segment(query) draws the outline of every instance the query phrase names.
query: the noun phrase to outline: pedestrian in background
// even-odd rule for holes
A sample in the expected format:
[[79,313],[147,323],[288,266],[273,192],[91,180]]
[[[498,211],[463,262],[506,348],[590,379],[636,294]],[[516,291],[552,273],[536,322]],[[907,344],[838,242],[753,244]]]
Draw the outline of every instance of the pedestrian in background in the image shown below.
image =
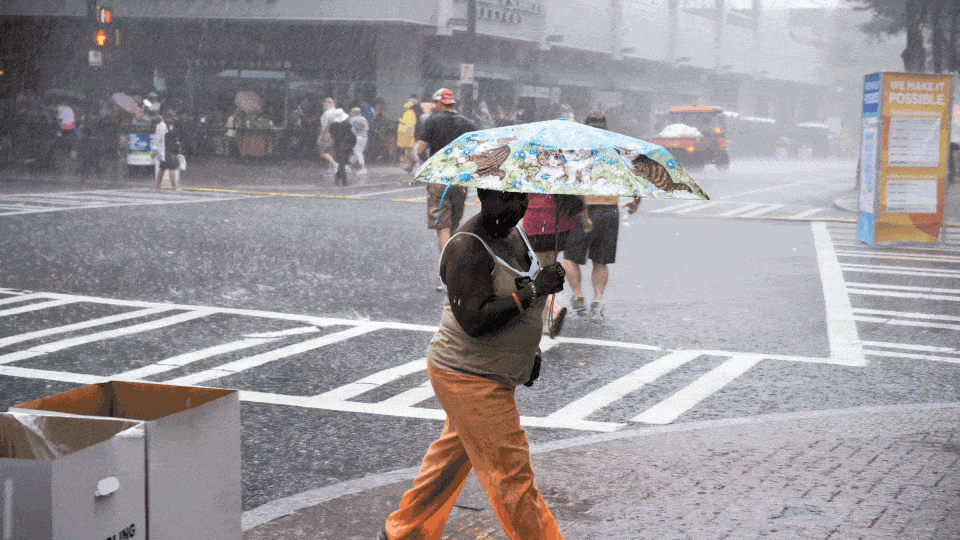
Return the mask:
[[493,511],[510,540],[563,540],[558,526],[536,486],[530,460],[529,448],[514,397],[517,385],[532,384],[538,373],[541,313],[546,295],[562,290],[564,270],[558,263],[541,269],[523,232],[515,226],[525,213],[527,194],[480,190],[481,210],[447,244],[440,259],[440,277],[448,288],[439,329],[429,344],[426,367],[433,390],[446,414],[443,431],[428,449],[412,488],[403,495],[397,510],[388,516],[377,540],[440,540],[445,523],[471,470],[475,470]]
[[333,117],[338,115],[344,111],[336,108],[335,101],[329,97],[324,99],[323,104],[324,111],[320,118],[320,130],[317,139],[317,145],[321,158],[325,160],[335,176],[338,171],[337,161],[331,153],[333,150],[333,139],[329,131],[329,126],[333,121]]
[[415,141],[416,114],[413,109],[415,103],[411,100],[404,104],[404,112],[399,121],[397,129],[397,144],[401,157],[407,160],[406,172],[412,172],[417,160],[414,149]]
[[368,138],[369,124],[360,107],[353,107],[350,113],[350,122],[353,132],[356,137],[356,143],[353,150],[353,154],[350,160],[351,163],[356,162],[359,167],[357,174],[363,175],[368,173],[365,164],[364,153]]
[[[434,111],[425,121],[421,130],[421,138],[417,141],[416,154],[426,151],[431,156],[461,135],[477,129],[474,123],[457,112],[457,102],[452,91],[442,87],[433,94]],[[437,230],[438,244],[441,252],[454,231],[458,228],[463,214],[467,191],[465,187],[427,183],[428,202],[427,209],[428,228]]]
[[[565,247],[569,232],[581,224],[588,230],[592,227],[581,197],[573,195],[530,194],[528,208],[523,221],[523,229],[529,237],[541,267],[556,263],[558,251],[562,251]],[[543,317],[543,333],[555,338],[560,333],[568,310],[560,305],[552,295],[546,302]]]
[[[592,229],[586,230],[582,225],[573,229],[567,239],[563,262],[573,295],[572,308],[579,316],[583,316],[588,312],[581,286],[582,280],[580,266],[585,265],[588,254],[592,264],[591,276],[593,297],[589,307],[589,316],[596,319],[603,317],[603,295],[609,279],[608,265],[613,264],[616,258],[619,224],[619,217],[618,197],[585,196],[584,200]],[[608,129],[606,114],[601,111],[594,111],[584,120],[584,124],[602,129]],[[637,211],[640,199],[634,198],[625,205],[631,213]]]
[[336,161],[335,184],[341,186],[347,186],[347,168],[357,142],[357,138],[354,134],[348,115],[341,109],[336,108],[329,118],[328,128],[332,141],[331,147]]
[[181,145],[180,130],[176,123],[177,110],[167,109],[162,116],[162,120],[156,127],[152,143],[152,154],[157,164],[157,190],[161,189],[164,172],[168,173],[172,189],[178,190],[177,179],[180,163],[178,156],[181,152]]

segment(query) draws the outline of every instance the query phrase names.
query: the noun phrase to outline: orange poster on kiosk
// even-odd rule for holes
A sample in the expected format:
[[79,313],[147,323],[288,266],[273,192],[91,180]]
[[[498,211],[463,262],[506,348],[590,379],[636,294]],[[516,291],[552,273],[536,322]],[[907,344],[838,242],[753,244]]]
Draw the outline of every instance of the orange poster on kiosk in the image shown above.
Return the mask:
[[[871,194],[873,201],[861,201],[861,209],[871,205],[870,223],[859,223],[858,238],[867,243],[899,241],[937,242],[942,226],[948,161],[951,118],[951,77],[947,75],[896,73],[881,73],[879,79],[879,121],[880,137],[879,152],[872,154],[878,159],[876,185]],[[866,216],[861,212],[861,221]]]

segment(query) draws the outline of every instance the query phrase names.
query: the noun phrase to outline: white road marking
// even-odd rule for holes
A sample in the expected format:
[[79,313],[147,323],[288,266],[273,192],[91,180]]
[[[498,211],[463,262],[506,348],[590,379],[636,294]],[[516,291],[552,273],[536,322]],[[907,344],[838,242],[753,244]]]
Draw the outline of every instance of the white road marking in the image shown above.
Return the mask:
[[803,212],[789,216],[790,218],[795,219],[800,219],[808,217],[820,212],[824,210],[823,208],[813,208]]
[[943,329],[950,330],[960,330],[960,324],[950,324],[908,320],[894,319],[879,317],[858,316],[854,319],[859,322],[864,322],[902,326]]
[[32,303],[24,306],[22,306],[0,310],[0,317],[18,314],[61,306],[74,303],[75,302],[68,300],[58,299],[45,302]]
[[837,254],[844,257],[855,257],[909,261],[947,262],[960,262],[960,256],[933,255],[919,254],[911,254],[901,253],[897,254],[882,252],[866,252],[836,251]]
[[375,192],[365,193],[360,193],[355,196],[359,197],[373,197],[388,194],[408,191],[415,190],[424,190],[426,184],[421,184],[421,185],[406,187],[406,188]]
[[836,241],[834,245],[847,248],[876,249],[883,253],[908,253],[917,251],[924,252],[945,252],[949,253],[956,252],[960,252],[960,247],[955,248],[939,244],[935,244],[927,246],[913,246],[897,245],[899,246],[870,245],[860,242],[853,242],[844,240]]
[[5,364],[59,351],[69,348],[102,340],[115,338],[141,332],[153,330],[203,317],[210,315],[213,311],[195,311],[180,314],[135,325],[76,337],[40,345],[26,350],[0,355],[0,364]]
[[208,358],[273,342],[280,338],[249,338],[219,345],[171,357],[153,364],[118,374],[112,377],[119,380],[133,381],[177,369],[189,364]]
[[813,233],[825,302],[828,336],[832,358],[841,358],[853,365],[865,366],[867,362],[861,346],[851,303],[847,293],[842,272],[827,227],[821,222],[813,222],[810,227]]
[[925,287],[917,286],[894,285],[854,282],[847,282],[847,286],[852,288],[867,289],[877,289],[890,290],[907,291],[929,293],[960,294],[960,289],[950,288]]
[[960,301],[960,295],[954,296],[941,295],[921,293],[889,291],[870,289],[860,289],[853,286],[847,290],[850,294],[854,294],[870,296],[891,297],[928,300],[949,301]]
[[306,352],[368,333],[381,328],[379,325],[367,323],[356,326],[352,328],[270,351],[250,357],[227,363],[215,368],[163,382],[166,384],[177,385],[195,385],[257,367],[291,356]]
[[886,342],[870,341],[863,341],[864,346],[871,347],[902,349],[923,351],[930,352],[942,352],[960,354],[960,349],[947,347],[942,347],[925,345],[907,344]]
[[408,408],[434,397],[434,391],[429,380],[419,386],[411,389],[379,402],[381,406],[387,407]]
[[625,396],[656,380],[660,377],[701,356],[701,351],[675,351],[650,363],[591,392],[561,408],[547,417],[553,419],[583,419],[601,408],[621,399]]
[[120,322],[131,319],[145,317],[171,310],[164,307],[151,307],[146,309],[104,317],[66,325],[0,338],[0,347],[5,347],[17,343],[42,338],[47,336],[76,331],[99,326]]
[[29,293],[27,294],[22,294],[1,299],[0,300],[0,305],[10,304],[24,302],[29,300],[38,299],[46,299],[50,297],[40,293]]
[[749,212],[740,214],[739,213],[738,217],[753,217],[761,215],[777,209],[782,208],[786,205],[782,204],[770,204],[763,208]]
[[761,361],[764,356],[752,354],[742,354],[734,356],[698,379],[688,386],[630,420],[634,422],[657,424],[666,424],[674,422],[678,417],[721,389]]
[[947,357],[934,355],[906,353],[897,351],[887,351],[867,350],[865,354],[877,356],[900,358],[919,360],[942,362],[957,364],[960,364],[960,357]]
[[845,272],[854,272],[903,275],[930,277],[953,278],[960,278],[960,271],[943,270],[914,267],[875,265],[843,264],[839,264],[840,268]]
[[889,310],[885,310],[857,308],[853,310],[855,314],[878,315],[883,315],[893,317],[916,319],[941,320],[946,321],[955,321],[960,322],[960,316],[956,316],[913,312],[905,312]]
[[252,338],[278,338],[319,332],[319,328],[312,326],[301,327],[272,332],[249,334],[245,335],[245,337]]
[[61,372],[0,365],[0,376],[5,376],[53,381],[72,383],[82,385],[95,384],[109,380],[103,377],[93,375],[77,373]]
[[677,210],[673,213],[679,214],[683,214],[691,212],[698,212],[703,210],[711,206],[718,204],[716,201],[698,201],[696,204],[682,209]]
[[653,210],[648,211],[645,213],[664,213],[673,212],[677,210],[701,204],[702,201],[695,200],[697,201],[688,201]]
[[417,372],[426,371],[427,367],[427,361],[425,357],[396,367],[387,369],[348,384],[320,394],[314,397],[320,401],[344,401],[365,393],[373,389]]
[[749,211],[758,208],[763,207],[765,203],[751,203],[733,209],[719,214],[717,215],[729,216],[733,216],[743,212]]

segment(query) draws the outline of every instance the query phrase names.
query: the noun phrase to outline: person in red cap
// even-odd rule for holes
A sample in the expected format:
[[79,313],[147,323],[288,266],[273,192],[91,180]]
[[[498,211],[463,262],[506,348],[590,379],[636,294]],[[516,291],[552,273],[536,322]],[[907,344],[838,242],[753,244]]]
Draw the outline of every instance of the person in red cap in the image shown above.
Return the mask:
[[[418,155],[426,149],[432,155],[464,133],[477,130],[476,124],[456,111],[457,102],[453,92],[446,88],[441,88],[433,94],[434,110],[425,121],[416,145],[416,151]],[[467,189],[462,187],[437,184],[427,184],[428,196],[427,216],[429,229],[437,230],[438,241],[441,252],[454,231],[458,228],[463,214]]]

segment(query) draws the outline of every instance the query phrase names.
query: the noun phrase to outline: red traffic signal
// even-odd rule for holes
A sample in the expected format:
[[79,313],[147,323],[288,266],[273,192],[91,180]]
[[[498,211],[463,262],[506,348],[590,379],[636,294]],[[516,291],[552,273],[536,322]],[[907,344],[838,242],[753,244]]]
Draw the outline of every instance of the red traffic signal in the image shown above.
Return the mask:
[[109,38],[107,33],[102,29],[98,29],[94,37],[94,41],[98,46],[103,47],[106,45]]

